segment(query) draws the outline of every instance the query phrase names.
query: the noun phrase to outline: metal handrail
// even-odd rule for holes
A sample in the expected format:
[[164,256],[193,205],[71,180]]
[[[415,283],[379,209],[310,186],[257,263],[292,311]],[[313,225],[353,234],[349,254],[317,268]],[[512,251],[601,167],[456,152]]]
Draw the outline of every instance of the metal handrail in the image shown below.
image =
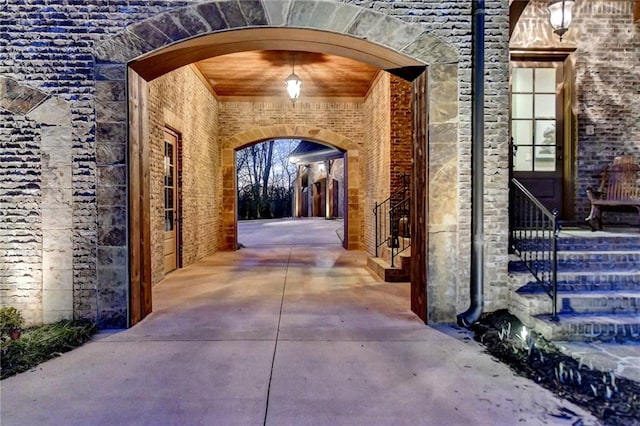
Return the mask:
[[517,255],[552,300],[552,320],[557,321],[557,240],[560,229],[557,210],[550,211],[517,180],[512,178],[510,189],[510,250]]
[[388,227],[389,221],[389,214],[391,203],[391,197],[390,197],[380,203],[376,202],[373,211],[375,218],[375,256],[378,257],[379,253],[378,249],[383,245],[389,243],[390,235]]
[[411,245],[410,234],[410,197],[406,197],[390,209],[389,213],[391,232],[391,267],[394,267],[394,263],[396,256],[408,249]]
[[378,257],[379,253],[378,248],[385,244],[390,245],[393,237],[391,234],[393,228],[389,212],[398,204],[408,197],[409,193],[409,182],[408,175],[404,174],[401,177],[402,187],[382,202],[378,203],[376,201],[373,211],[375,219],[375,256]]

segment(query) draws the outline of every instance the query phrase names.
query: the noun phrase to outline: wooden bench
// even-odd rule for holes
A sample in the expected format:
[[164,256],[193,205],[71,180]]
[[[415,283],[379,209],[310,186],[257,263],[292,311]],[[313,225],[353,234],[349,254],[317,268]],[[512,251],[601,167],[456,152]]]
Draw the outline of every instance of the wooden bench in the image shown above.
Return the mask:
[[593,223],[597,221],[598,229],[602,229],[602,210],[620,210],[623,208],[635,208],[640,216],[640,168],[635,157],[626,155],[615,158],[613,162],[602,171],[600,186],[597,191],[592,189],[591,187],[587,188],[587,194],[592,207],[589,216],[585,219],[594,231],[597,230]]

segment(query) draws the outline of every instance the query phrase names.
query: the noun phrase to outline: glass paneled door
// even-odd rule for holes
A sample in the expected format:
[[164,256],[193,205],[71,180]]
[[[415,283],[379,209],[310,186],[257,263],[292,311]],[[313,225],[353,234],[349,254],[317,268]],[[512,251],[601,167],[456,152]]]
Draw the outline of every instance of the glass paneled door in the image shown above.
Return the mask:
[[512,148],[512,175],[517,179],[550,210],[556,209],[562,217],[563,199],[563,123],[562,62],[512,62],[511,75],[511,124]]
[[178,254],[178,237],[177,226],[178,222],[176,164],[176,152],[178,144],[178,138],[176,134],[165,128],[164,145],[164,272],[167,273],[176,269],[178,264],[177,258]]

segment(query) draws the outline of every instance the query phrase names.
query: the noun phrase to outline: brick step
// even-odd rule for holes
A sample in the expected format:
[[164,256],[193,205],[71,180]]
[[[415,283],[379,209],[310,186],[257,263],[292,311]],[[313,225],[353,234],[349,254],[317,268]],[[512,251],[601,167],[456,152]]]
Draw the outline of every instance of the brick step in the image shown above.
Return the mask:
[[[558,292],[558,313],[563,314],[631,314],[640,315],[640,291],[630,292],[618,292],[614,291],[604,292]],[[531,318],[538,315],[547,314],[552,311],[552,300],[545,292],[537,293],[513,293],[510,303],[510,310],[527,324],[531,323]]]
[[[403,257],[410,256],[410,250],[411,239],[409,238],[399,237],[399,247],[409,247],[397,256],[405,256]],[[382,259],[388,263],[391,263],[391,249],[388,245],[384,245],[379,248],[379,255]],[[395,258],[398,259],[398,257]]]
[[605,251],[640,250],[640,234],[635,237],[621,237],[607,236],[586,238],[574,237],[559,237],[557,243],[557,249],[561,251],[590,251],[590,250]]
[[[599,272],[602,271],[636,271],[640,272],[640,251],[636,252],[628,251],[575,251],[571,252],[558,252],[558,272],[579,271]],[[509,272],[523,272],[528,271],[525,265],[519,260],[510,260],[508,266]],[[550,262],[544,258],[536,262],[538,269],[550,270]]]
[[406,265],[410,265],[410,259],[405,256],[401,256],[400,263],[402,267],[391,267],[389,263],[378,257],[367,257],[367,267],[376,275],[386,282],[405,282],[410,281],[410,268]]
[[634,292],[617,292],[613,291],[605,292],[601,291],[579,292],[568,291],[570,292],[558,292],[558,313],[563,314],[634,314],[638,315],[640,312],[640,291]]
[[[634,229],[634,232],[623,235],[607,232],[582,232],[577,235],[573,232],[569,232],[561,231],[557,240],[557,250],[562,251],[614,251],[629,250],[636,251],[640,250],[640,231]],[[549,245],[549,239],[532,237],[534,238],[519,240],[518,245],[521,250],[531,250],[535,248],[543,248]]]
[[535,330],[543,335],[546,339],[557,341],[640,341],[640,315],[634,314],[561,314],[557,322],[551,320],[550,315],[538,315],[532,318]]
[[[640,291],[640,271],[594,271],[590,272],[558,272],[558,291],[575,291],[579,292],[598,291]],[[542,288],[527,271],[526,273],[511,273],[510,276],[511,287],[519,293],[538,293],[543,292]]]

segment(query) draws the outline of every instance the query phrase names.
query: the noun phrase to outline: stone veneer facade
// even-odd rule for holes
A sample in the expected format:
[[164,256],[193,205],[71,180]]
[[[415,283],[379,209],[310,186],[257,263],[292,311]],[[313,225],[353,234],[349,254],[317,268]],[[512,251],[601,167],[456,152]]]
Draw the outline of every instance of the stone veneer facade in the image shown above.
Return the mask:
[[[11,304],[31,313],[34,321],[72,315],[96,321],[101,327],[123,327],[128,322],[127,132],[126,63],[144,54],[198,35],[260,27],[320,30],[373,43],[427,65],[429,100],[429,232],[428,299],[430,321],[453,321],[457,312],[467,307],[470,241],[470,151],[471,1],[416,2],[411,0],[383,1],[223,0],[215,2],[187,1],[96,0],[89,2],[6,0],[0,20],[1,33],[11,35],[0,40],[3,57],[0,63],[0,111],[3,158],[2,162],[0,282],[1,304]],[[487,0],[486,31],[486,95],[485,210],[486,310],[506,306],[507,185],[508,95],[508,1]],[[282,124],[235,133],[220,154],[223,164],[232,164],[233,148],[276,134],[341,140],[338,135],[314,124],[298,127]],[[360,203],[361,193],[351,193],[352,184],[359,188],[358,154],[348,160],[349,202]],[[235,212],[223,208],[222,245],[228,244]],[[232,193],[230,170],[223,167],[223,199]],[[349,222],[360,229],[363,218],[349,216]],[[53,147],[62,154],[51,162]],[[359,239],[359,231],[346,237]],[[64,119],[47,117],[63,113]],[[359,212],[360,205],[349,206]]]

